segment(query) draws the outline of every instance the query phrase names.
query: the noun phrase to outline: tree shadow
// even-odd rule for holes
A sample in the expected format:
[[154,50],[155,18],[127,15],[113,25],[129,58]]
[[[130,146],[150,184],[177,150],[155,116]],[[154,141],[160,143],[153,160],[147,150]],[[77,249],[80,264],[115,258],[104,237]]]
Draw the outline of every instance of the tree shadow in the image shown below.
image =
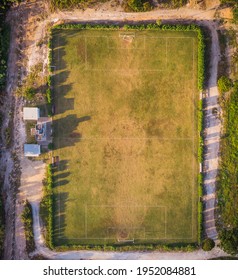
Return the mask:
[[68,193],[64,192],[61,192],[54,196],[54,201],[53,205],[54,209],[53,214],[54,212],[54,217],[53,222],[54,220],[53,227],[53,235],[54,243],[56,243],[60,242],[60,239],[64,238],[64,232],[66,225],[65,218],[65,214],[67,210],[67,206],[68,197]]
[[60,149],[64,147],[74,146],[76,144],[75,143],[79,142],[82,137],[82,135],[80,131],[79,130],[79,124],[83,122],[89,121],[91,120],[91,116],[85,116],[78,118],[76,114],[72,114],[74,115],[67,115],[66,117],[54,120],[53,123],[53,136],[55,140],[54,143],[54,150]]
[[[62,33],[57,30],[53,32],[52,47],[52,57],[51,70],[53,71],[52,78],[52,82],[51,89],[53,94],[54,114],[61,114],[69,110],[74,110],[74,98],[65,98],[65,96],[68,92],[72,90],[72,83],[68,83],[67,81],[69,77],[70,72],[68,69],[66,60],[64,58],[66,54],[64,46],[67,44],[66,40]],[[58,102],[54,102],[57,100]],[[60,104],[59,102],[60,98]]]

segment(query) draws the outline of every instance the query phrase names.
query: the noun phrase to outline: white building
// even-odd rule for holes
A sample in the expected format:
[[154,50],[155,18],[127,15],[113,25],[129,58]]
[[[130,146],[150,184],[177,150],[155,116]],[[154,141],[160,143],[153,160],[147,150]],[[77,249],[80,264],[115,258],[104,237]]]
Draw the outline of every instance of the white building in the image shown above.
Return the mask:
[[37,157],[41,154],[41,150],[40,145],[36,144],[24,144],[24,156],[27,157]]
[[36,107],[24,107],[23,110],[23,119],[26,120],[35,120],[37,121],[40,117],[40,109]]

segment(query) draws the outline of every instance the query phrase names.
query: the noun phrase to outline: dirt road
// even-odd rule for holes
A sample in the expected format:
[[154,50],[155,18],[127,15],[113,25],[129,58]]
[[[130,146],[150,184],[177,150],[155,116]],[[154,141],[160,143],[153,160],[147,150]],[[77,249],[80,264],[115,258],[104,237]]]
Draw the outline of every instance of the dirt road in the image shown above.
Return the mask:
[[[208,98],[212,98],[206,100],[208,116],[213,107],[218,107],[217,100],[218,91],[216,85],[216,76],[219,57],[218,39],[216,30],[217,26],[213,21],[215,10],[214,8],[206,11],[184,8],[176,10],[159,10],[143,13],[127,13],[115,10],[93,9],[87,9],[86,11],[60,12],[48,15],[43,1],[27,1],[29,2],[20,4],[21,18],[22,22],[21,31],[25,35],[23,41],[23,57],[25,54],[25,59],[21,69],[23,76],[29,71],[30,67],[43,60],[47,64],[47,47],[46,43],[39,47],[38,42],[45,39],[46,29],[49,24],[58,22],[63,20],[66,21],[83,22],[87,21],[106,22],[122,22],[145,21],[161,19],[165,22],[194,22],[205,25],[211,30],[212,38],[212,59],[210,67],[211,75],[208,90]],[[36,176],[36,169],[35,165],[29,176],[29,162],[21,160],[22,175],[24,173],[24,178],[21,185],[23,187],[26,181],[32,182],[26,188],[20,188],[20,199],[30,199],[33,209],[34,217],[34,231],[37,248],[36,252],[53,259],[94,259],[107,259],[111,258],[120,259],[203,259],[225,255],[222,251],[216,248],[210,253],[206,253],[200,250],[192,253],[165,253],[155,252],[151,253],[139,252],[112,253],[88,251],[58,253],[52,252],[44,246],[41,232],[39,214],[39,203],[42,191],[42,187],[40,179],[42,175],[43,169],[39,168],[41,175],[33,180],[30,178]],[[8,96],[8,103],[10,103],[14,95],[14,91],[19,81],[12,76],[19,71],[17,64],[18,58],[13,55],[16,53],[16,45],[13,44],[19,36],[19,25],[16,25],[16,20],[19,16],[19,8],[11,11],[12,39],[12,43],[9,56],[12,59],[9,61]],[[7,222],[7,236],[9,234],[5,244],[5,258],[24,258],[24,240],[14,237],[19,235],[19,227],[15,228],[14,216]],[[214,145],[211,149],[210,153],[213,157],[207,156],[206,161],[208,165],[207,175],[211,172],[216,172],[218,164],[218,152],[219,146]],[[209,139],[216,129],[217,136],[216,140],[219,144],[220,130],[219,123],[214,130],[214,123],[211,121],[207,121],[207,145],[213,144]],[[24,142],[24,131],[20,129],[14,132],[17,145],[18,158],[22,158],[22,146]],[[23,127],[20,113],[23,105],[18,98],[15,107],[15,125]],[[6,190],[10,190],[10,187],[7,183],[11,170],[13,170],[13,165],[10,160],[6,165],[9,171],[5,173]],[[6,208],[12,210],[16,207],[17,214],[21,212],[21,204],[8,201]],[[214,210],[214,206],[208,196],[204,197],[205,205],[212,205],[209,209],[213,219]],[[212,182],[206,181],[206,191],[207,195],[211,184],[215,184],[215,175]],[[208,236],[216,238],[216,232],[213,232],[209,235],[209,226],[206,232]],[[31,200],[35,193],[38,193],[37,199]],[[9,159],[9,152],[6,151],[5,159]],[[215,186],[211,191],[210,195],[215,194]]]

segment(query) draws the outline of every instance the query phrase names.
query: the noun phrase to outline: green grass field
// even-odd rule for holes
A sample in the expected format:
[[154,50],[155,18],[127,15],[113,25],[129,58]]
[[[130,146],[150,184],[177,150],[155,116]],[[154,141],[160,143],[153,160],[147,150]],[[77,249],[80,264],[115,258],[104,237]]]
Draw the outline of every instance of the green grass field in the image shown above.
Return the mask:
[[198,233],[197,216],[197,192],[198,158],[197,106],[199,97],[197,87],[197,32],[165,31],[81,30],[53,30],[53,64],[55,68],[53,77],[54,99],[56,113],[53,119],[54,139],[54,155],[59,157],[59,164],[54,171],[54,198],[55,204],[54,227],[54,241],[56,245],[87,244],[124,244],[132,240],[136,243],[159,243],[196,242]]

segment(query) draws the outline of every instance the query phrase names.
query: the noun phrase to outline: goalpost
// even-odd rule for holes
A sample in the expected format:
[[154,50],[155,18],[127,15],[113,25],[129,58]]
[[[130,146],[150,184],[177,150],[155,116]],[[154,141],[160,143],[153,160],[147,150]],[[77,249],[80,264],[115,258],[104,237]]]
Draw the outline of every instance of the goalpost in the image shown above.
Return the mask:
[[119,35],[119,39],[120,38],[125,41],[131,43],[134,39],[135,38],[135,34],[133,33],[125,33],[127,34],[124,33],[120,33]]

